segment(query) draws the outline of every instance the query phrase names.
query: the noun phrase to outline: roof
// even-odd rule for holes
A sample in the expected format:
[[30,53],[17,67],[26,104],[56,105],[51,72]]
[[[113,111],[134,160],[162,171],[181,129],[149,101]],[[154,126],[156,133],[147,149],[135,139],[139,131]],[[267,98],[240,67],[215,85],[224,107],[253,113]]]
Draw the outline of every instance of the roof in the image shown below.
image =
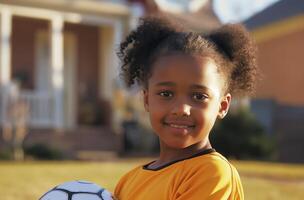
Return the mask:
[[12,5],[17,6],[21,6],[39,8],[45,8],[55,10],[62,10],[72,12],[88,13],[92,15],[109,15],[122,16],[126,16],[130,15],[130,11],[128,5],[122,1],[113,2],[111,1],[94,1],[72,0],[74,1],[68,0],[8,0],[10,1],[4,0],[0,0],[0,4]]
[[302,0],[281,0],[276,3],[260,12],[243,22],[248,29],[251,30],[259,28],[263,26],[268,25],[275,22],[281,21],[285,19],[304,14],[304,1]]
[[185,26],[185,27],[197,32],[208,32],[214,29],[219,27],[221,24],[220,20],[218,18],[214,12],[212,6],[212,1],[208,0],[205,5],[195,12],[186,12],[172,13],[159,10],[155,11],[149,13],[151,14],[158,15],[164,15],[168,17],[168,18],[178,22]]

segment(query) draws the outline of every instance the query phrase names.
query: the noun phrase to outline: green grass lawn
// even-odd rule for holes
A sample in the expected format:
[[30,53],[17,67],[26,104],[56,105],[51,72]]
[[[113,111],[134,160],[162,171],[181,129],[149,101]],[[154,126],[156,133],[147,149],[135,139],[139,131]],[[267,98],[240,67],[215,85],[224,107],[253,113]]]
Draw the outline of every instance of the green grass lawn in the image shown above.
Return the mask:
[[[45,192],[56,185],[69,180],[89,180],[107,188],[112,192],[118,179],[126,172],[140,163],[147,162],[147,160],[121,160],[113,162],[26,162],[22,163],[8,162],[0,162],[0,200],[36,200]],[[254,162],[243,162],[233,162],[240,172],[244,188],[246,200],[296,200],[304,199],[304,165],[294,165]]]

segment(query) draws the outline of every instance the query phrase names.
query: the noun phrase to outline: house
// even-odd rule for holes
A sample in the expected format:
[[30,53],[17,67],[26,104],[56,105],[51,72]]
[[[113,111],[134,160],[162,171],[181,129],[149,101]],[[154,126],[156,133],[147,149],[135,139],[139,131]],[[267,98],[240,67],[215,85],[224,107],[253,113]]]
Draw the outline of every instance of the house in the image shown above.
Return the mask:
[[[17,102],[23,102],[30,108],[26,116],[27,124],[30,130],[28,142],[46,142],[51,143],[56,140],[62,146],[69,146],[62,133],[70,132],[75,134],[67,136],[74,141],[80,139],[81,144],[70,142],[72,146],[84,146],[83,140],[90,140],[88,147],[93,149],[93,143],[101,148],[109,149],[114,148],[112,143],[113,127],[119,119],[112,110],[115,102],[115,91],[117,75],[118,59],[115,54],[116,47],[130,29],[130,22],[136,14],[134,9],[124,0],[109,1],[75,0],[46,0],[42,1],[36,0],[0,0],[0,78],[1,96],[0,111],[1,127],[5,129],[5,124],[10,123],[10,108]],[[92,137],[83,137],[80,133],[91,132]],[[107,134],[107,139],[100,138],[102,134]]]
[[258,45],[258,62],[262,76],[257,88],[256,98],[252,100],[251,106],[253,111],[266,128],[270,134],[274,134],[277,140],[277,144],[279,148],[279,160],[289,162],[304,162],[304,146],[304,94],[303,90],[304,82],[304,59],[303,55],[304,49],[304,2],[295,0],[281,0],[269,7],[253,16],[244,22],[247,27],[252,33],[256,40]]

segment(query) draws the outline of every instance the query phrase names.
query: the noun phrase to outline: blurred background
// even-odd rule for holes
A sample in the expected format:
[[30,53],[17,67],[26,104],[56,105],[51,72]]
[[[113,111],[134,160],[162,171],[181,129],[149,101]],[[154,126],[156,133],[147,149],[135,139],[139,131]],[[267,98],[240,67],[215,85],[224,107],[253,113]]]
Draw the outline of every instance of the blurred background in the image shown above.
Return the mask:
[[[211,139],[215,149],[233,161],[240,172],[244,185],[246,199],[302,199],[304,195],[304,122],[304,1],[294,0],[43,0],[0,0],[0,178],[0,191],[4,196],[4,200],[19,199],[36,199],[48,189],[68,179],[89,179],[113,189],[120,176],[134,166],[144,161],[153,159],[158,153],[158,141],[151,130],[147,116],[143,108],[140,92],[135,87],[127,92],[119,77],[119,61],[115,54],[120,42],[132,29],[136,28],[139,18],[146,15],[164,15],[181,23],[189,29],[199,32],[208,32],[226,23],[242,23],[247,27],[258,45],[258,63],[261,75],[255,96],[234,100],[229,115],[223,121],[216,123]],[[35,186],[26,185],[27,180],[32,180]],[[47,172],[51,172],[52,177],[45,178]]]

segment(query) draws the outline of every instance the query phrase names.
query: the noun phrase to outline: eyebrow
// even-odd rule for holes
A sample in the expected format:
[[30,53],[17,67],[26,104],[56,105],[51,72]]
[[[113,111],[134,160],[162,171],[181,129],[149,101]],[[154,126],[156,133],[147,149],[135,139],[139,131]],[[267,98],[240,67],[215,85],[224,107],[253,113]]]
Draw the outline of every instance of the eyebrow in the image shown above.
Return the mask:
[[176,84],[172,82],[168,81],[164,81],[166,82],[160,82],[154,85],[157,86],[176,86]]
[[196,89],[210,90],[211,90],[211,89],[203,85],[195,84],[191,86],[191,88]]
[[216,93],[214,93],[214,91],[210,88],[207,87],[203,85],[194,84],[196,85],[192,85],[191,88],[193,89],[197,89],[202,90],[207,92],[210,97],[214,96]]
[[[160,82],[155,84],[155,86],[170,86],[172,87],[177,85],[173,82],[167,81],[163,82]],[[211,91],[211,89],[203,85],[198,84],[194,84],[190,86],[192,87],[190,88],[195,89],[199,89]]]

